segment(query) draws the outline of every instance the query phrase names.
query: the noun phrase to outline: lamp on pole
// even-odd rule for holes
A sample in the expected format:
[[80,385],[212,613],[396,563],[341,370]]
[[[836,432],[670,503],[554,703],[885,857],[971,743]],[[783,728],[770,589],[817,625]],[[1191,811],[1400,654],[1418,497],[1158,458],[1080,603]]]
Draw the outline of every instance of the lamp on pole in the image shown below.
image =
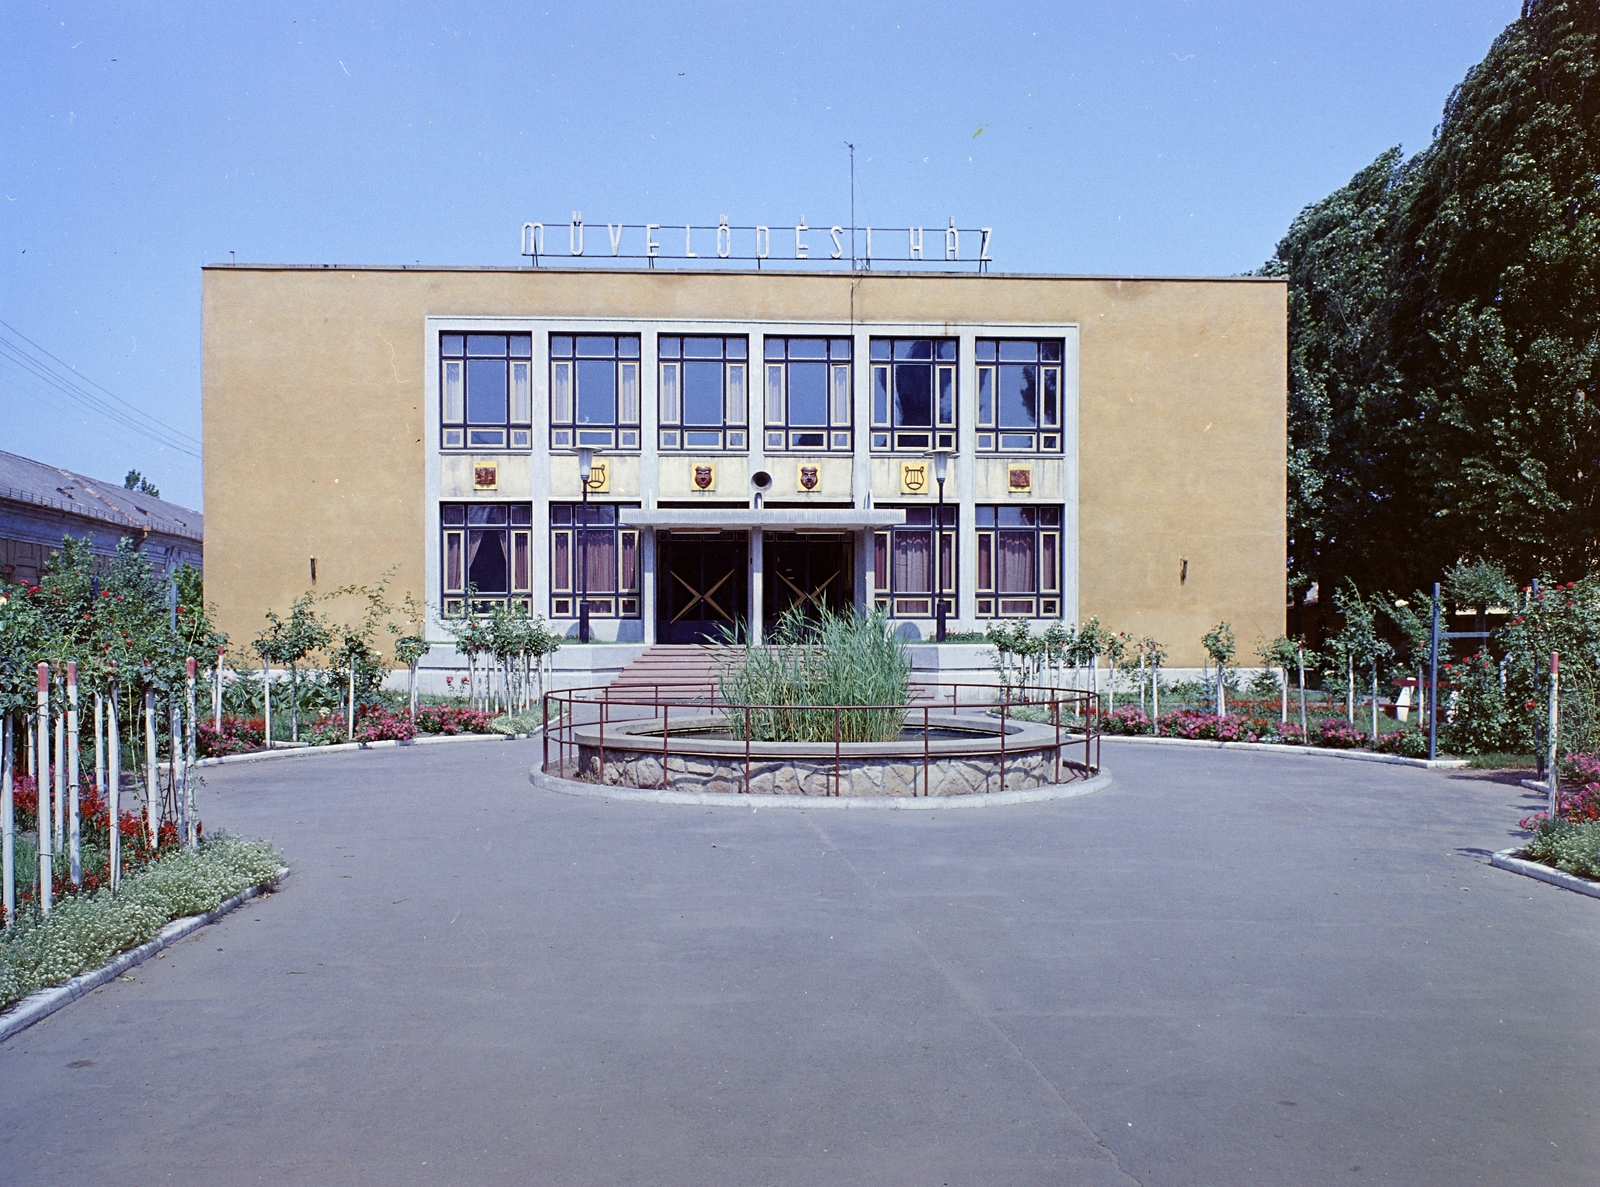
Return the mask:
[[590,641],[590,620],[587,593],[588,561],[586,533],[588,520],[587,507],[595,450],[589,447],[579,447],[578,452],[578,467],[582,488],[582,503],[579,535],[580,551],[580,573],[579,641],[586,644]]
[[936,641],[942,643],[947,640],[947,614],[943,568],[944,549],[943,542],[944,533],[943,528],[944,488],[948,473],[949,451],[940,450],[933,453],[934,473],[938,488],[938,508],[936,513],[934,539],[934,553],[936,600]]

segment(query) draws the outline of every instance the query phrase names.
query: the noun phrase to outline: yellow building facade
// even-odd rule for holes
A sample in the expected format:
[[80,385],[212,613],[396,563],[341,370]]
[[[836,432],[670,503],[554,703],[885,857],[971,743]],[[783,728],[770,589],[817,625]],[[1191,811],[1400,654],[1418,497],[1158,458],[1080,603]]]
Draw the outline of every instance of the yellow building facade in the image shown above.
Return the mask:
[[[1286,286],[1273,279],[1144,279],[838,272],[216,266],[203,270],[206,587],[223,630],[245,640],[306,589],[390,580],[429,605],[429,637],[442,640],[446,618],[505,602],[574,635],[585,603],[595,639],[639,643],[717,640],[727,628],[763,631],[789,606],[881,606],[912,639],[932,638],[941,600],[952,632],[1010,619],[1086,621],[1164,642],[1176,667],[1202,663],[1201,634],[1226,619],[1245,643],[1282,632],[1285,606]],[[592,456],[587,501],[579,471],[580,449]]]

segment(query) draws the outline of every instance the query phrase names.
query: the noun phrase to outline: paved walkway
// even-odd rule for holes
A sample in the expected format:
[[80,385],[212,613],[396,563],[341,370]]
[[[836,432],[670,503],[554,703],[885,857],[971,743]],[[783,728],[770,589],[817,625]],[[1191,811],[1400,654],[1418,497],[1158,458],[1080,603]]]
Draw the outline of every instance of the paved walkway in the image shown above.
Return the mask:
[[986,812],[828,813],[624,805],[534,792],[524,778],[538,745],[510,742],[332,756],[212,769],[201,799],[206,823],[276,838],[297,870],[281,893],[252,905],[11,1041],[0,1052],[0,1182],[43,1183],[956,1185],[1593,1183],[1599,1179],[1600,902],[1490,868],[1484,859],[1530,807],[1520,787],[1420,770],[1107,743],[1116,787],[1084,799]]

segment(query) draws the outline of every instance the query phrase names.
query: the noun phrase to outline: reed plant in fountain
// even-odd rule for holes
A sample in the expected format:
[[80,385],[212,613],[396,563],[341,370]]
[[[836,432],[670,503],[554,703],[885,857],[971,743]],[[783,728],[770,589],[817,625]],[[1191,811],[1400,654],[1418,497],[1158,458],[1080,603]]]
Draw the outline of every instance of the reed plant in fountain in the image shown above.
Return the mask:
[[[887,617],[880,610],[868,614],[852,609],[838,615],[825,608],[812,617],[794,607],[780,615],[769,646],[745,645],[738,660],[726,669],[720,679],[721,700],[729,706],[757,706],[752,709],[723,709],[731,732],[743,739],[747,725],[753,740],[823,742],[838,739],[845,742],[887,741],[899,738],[910,693],[911,662],[903,642],[893,636]],[[834,713],[834,706],[887,706],[883,708]]]

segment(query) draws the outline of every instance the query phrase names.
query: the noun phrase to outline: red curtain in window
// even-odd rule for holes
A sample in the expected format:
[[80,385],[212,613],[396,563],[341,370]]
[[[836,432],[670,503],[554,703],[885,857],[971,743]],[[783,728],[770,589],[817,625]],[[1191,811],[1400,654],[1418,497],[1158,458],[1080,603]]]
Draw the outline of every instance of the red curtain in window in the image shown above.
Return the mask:
[[621,588],[623,592],[632,592],[638,590],[637,567],[637,536],[629,533],[623,535],[621,546]]
[[898,531],[893,534],[894,590],[898,594],[932,593],[932,532]]
[[[616,591],[617,571],[617,545],[615,532],[608,530],[590,530],[583,534],[587,537],[583,546],[587,552],[588,560],[587,583],[589,593],[611,593]],[[573,574],[576,580],[582,581],[582,572]]]
[[998,531],[997,536],[997,589],[1000,594],[1032,594],[1036,592],[1037,565],[1036,560],[1036,533],[1032,531]]

